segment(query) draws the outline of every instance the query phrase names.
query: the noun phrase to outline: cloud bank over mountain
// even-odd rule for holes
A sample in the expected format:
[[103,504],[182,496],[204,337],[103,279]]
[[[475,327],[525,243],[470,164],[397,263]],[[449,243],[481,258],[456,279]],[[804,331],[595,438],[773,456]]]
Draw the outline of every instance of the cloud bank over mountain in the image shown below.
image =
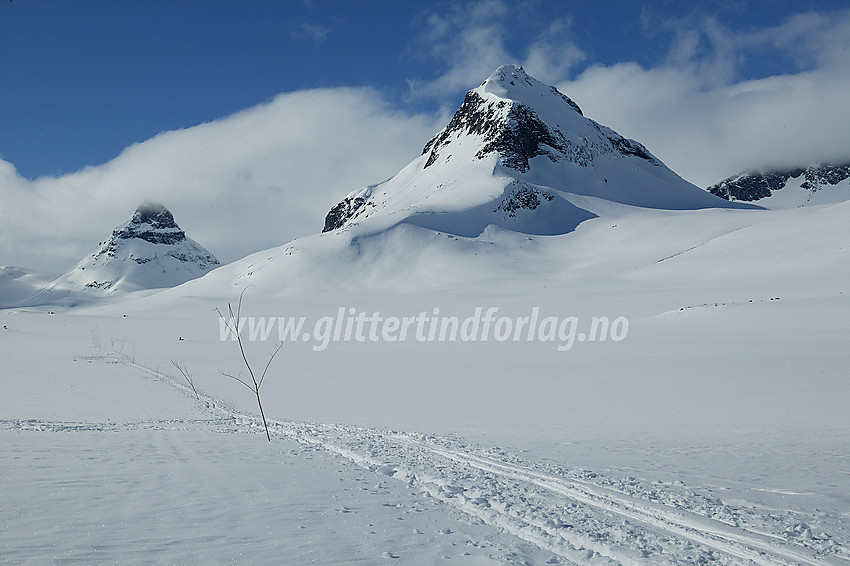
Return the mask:
[[[383,90],[345,87],[294,91],[230,116],[188,128],[166,132],[129,147],[109,163],[61,176],[26,180],[16,173],[13,163],[0,160],[0,264],[20,265],[59,274],[99,241],[102,233],[123,220],[127,210],[146,199],[161,201],[181,219],[181,224],[225,263],[295,238],[321,231],[325,212],[352,189],[383,181],[421,152],[422,145],[444,124],[470,85],[479,84],[498,64],[515,63],[574,99],[589,117],[639,141],[683,178],[703,187],[753,168],[804,166],[814,161],[841,161],[850,155],[850,101],[850,10],[801,13],[774,26],[742,31],[732,29],[709,15],[667,20],[647,12],[640,23],[646,36],[668,36],[668,50],[655,63],[627,58],[615,63],[599,64],[577,35],[579,23],[566,17],[546,23],[530,44],[516,45],[511,42],[511,25],[523,24],[518,9],[501,2],[479,2],[439,12],[423,12],[413,42],[422,56],[443,69],[436,77],[410,79],[404,103]],[[770,73],[772,60],[788,62],[797,71]],[[756,78],[742,71],[755,65],[764,72]],[[440,110],[425,111],[423,101],[437,102]]]
[[297,237],[320,231],[326,210],[354,186],[386,178],[421,150],[422,140],[430,137],[439,126],[430,116],[398,113],[371,89],[340,88],[283,94],[264,104],[225,118],[186,129],[161,133],[148,141],[126,148],[120,156],[106,164],[59,177],[44,177],[31,182],[19,176],[11,163],[0,161],[0,264],[20,265],[55,272],[67,269],[142,200],[161,201],[181,219],[181,225],[225,263]]
[[[518,48],[510,46],[512,27],[522,20],[521,9],[495,0],[424,17],[420,39],[425,53],[444,62],[446,71],[431,81],[411,80],[411,97],[443,95],[469,79],[469,75],[487,76],[494,64],[519,63],[532,75],[557,87],[578,103],[588,116],[642,142],[682,177],[700,186],[707,186],[721,179],[752,168],[778,166],[804,166],[819,160],[841,160],[850,156],[850,139],[846,126],[850,121],[850,10],[800,13],[775,26],[742,31],[730,28],[715,17],[697,12],[685,18],[668,18],[644,10],[640,24],[646,37],[669,36],[669,48],[656,64],[626,59],[612,64],[596,64],[577,38],[576,21],[560,18],[541,30],[536,41]],[[797,72],[762,73],[758,78],[743,79],[750,67],[762,63],[764,69],[785,68],[777,62],[788,62]]]

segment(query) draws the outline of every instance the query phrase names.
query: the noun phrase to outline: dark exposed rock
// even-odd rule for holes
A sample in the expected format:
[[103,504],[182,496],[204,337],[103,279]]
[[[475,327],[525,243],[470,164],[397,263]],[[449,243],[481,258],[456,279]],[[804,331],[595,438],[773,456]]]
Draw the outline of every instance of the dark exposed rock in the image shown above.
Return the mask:
[[498,128],[492,139],[475,156],[480,159],[492,152],[499,152],[503,165],[521,172],[526,172],[530,169],[529,160],[539,155],[547,155],[553,162],[558,160],[557,155],[547,150],[545,146],[563,152],[568,150],[563,136],[557,136],[547,127],[533,110],[523,104],[513,104],[508,114],[504,127]]
[[706,189],[711,193],[727,200],[754,201],[769,197],[775,192],[785,187],[789,179],[804,176],[805,180],[800,184],[802,188],[815,192],[820,187],[826,185],[835,185],[850,177],[850,163],[836,165],[824,164],[812,165],[805,169],[801,168],[753,172],[729,178]]
[[[431,166],[439,157],[442,146],[451,138],[458,135],[478,135],[489,141],[475,156],[480,159],[493,152],[499,152],[503,166],[523,172],[529,171],[529,159],[541,155],[547,155],[555,162],[559,158],[552,152],[547,151],[544,146],[564,152],[567,148],[563,136],[558,136],[549,129],[532,109],[522,104],[503,100],[497,102],[487,101],[475,92],[469,91],[466,96],[464,102],[443,131],[429,141],[423,150],[423,154],[430,152],[424,168]],[[566,96],[558,93],[564,101],[580,114],[580,108]],[[501,118],[502,110],[510,104],[506,118]]]
[[835,185],[850,177],[850,163],[842,165],[818,165],[810,167],[804,172],[805,180],[800,187],[815,191],[821,186],[826,185]]
[[173,244],[178,243],[186,239],[185,232],[176,224],[170,211],[160,204],[154,203],[147,203],[138,207],[127,226],[113,231],[113,239],[127,239],[138,238],[156,244]]
[[[430,152],[424,168],[434,164],[440,156],[440,151],[451,139],[465,135],[478,135],[486,140],[484,147],[475,155],[479,160],[494,152],[499,154],[502,165],[524,173],[530,169],[529,159],[545,154],[553,163],[565,159],[584,167],[592,163],[594,154],[604,152],[635,156],[659,165],[658,161],[639,143],[621,136],[612,131],[605,135],[609,144],[603,147],[586,140],[584,144],[577,145],[567,140],[563,133],[543,122],[534,110],[526,105],[513,101],[501,100],[497,102],[486,100],[474,91],[469,91],[463,103],[447,126],[424,146],[423,155]],[[550,87],[564,102],[582,116],[581,110],[577,104],[554,88]],[[503,117],[504,108],[509,105],[507,115]]]
[[500,127],[498,117],[501,109],[508,104],[506,100],[495,103],[485,101],[480,95],[470,90],[466,95],[463,103],[446,127],[426,144],[423,150],[423,154],[431,152],[424,168],[429,167],[438,159],[441,146],[454,134],[464,134],[481,135],[488,138],[494,137]]
[[[176,223],[171,212],[160,203],[145,203],[137,208],[131,220],[125,226],[114,229],[111,238],[100,244],[100,248],[90,256],[95,260],[104,255],[109,258],[117,258],[125,240],[140,239],[153,244],[164,244],[169,245],[184,244],[185,250],[180,247],[170,250],[165,254],[185,263],[195,263],[203,270],[221,265],[217,258],[196,244],[189,241],[184,232]],[[140,265],[152,262],[157,257],[139,257],[132,254],[129,259]],[[104,288],[104,283],[97,283],[96,288]]]
[[789,172],[771,172],[747,174],[736,178],[730,178],[708,188],[708,192],[727,200],[753,201],[771,196],[772,191],[778,190],[784,187],[789,178],[798,176],[804,172],[798,169],[795,173]]
[[173,216],[169,210],[161,204],[149,202],[143,204],[138,207],[133,216],[132,223],[137,224],[150,224],[153,229],[179,228],[173,218]]
[[361,196],[355,197],[347,197],[342,201],[333,207],[326,216],[324,226],[322,232],[328,232],[339,228],[354,217],[365,207],[367,200]]
[[658,164],[657,160],[652,157],[643,145],[633,140],[623,137],[607,136],[616,150],[625,155],[632,155],[652,162]]
[[541,199],[548,201],[554,200],[555,196],[525,185],[519,185],[508,193],[494,210],[494,212],[501,211],[505,212],[510,217],[516,217],[516,211],[521,209],[534,210],[539,207],[542,202]]

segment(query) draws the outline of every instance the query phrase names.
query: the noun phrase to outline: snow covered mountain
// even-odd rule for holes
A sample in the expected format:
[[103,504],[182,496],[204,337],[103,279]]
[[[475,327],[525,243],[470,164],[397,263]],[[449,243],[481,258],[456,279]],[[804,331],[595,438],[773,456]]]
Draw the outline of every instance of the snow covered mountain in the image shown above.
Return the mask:
[[774,208],[786,208],[817,204],[826,204],[850,200],[850,161],[836,164],[813,164],[803,168],[792,168],[780,170],[769,170],[753,171],[729,178],[707,188],[710,193],[730,201],[758,201],[759,205]]
[[112,235],[72,269],[52,282],[29,301],[35,303],[76,292],[102,295],[144,289],[171,287],[201,276],[221,264],[215,256],[187,236],[174,220],[172,213],[159,203],[145,203],[139,206],[130,220],[112,231]]
[[403,222],[465,236],[476,236],[490,224],[529,234],[562,234],[571,231],[579,223],[595,215],[578,206],[573,196],[589,196],[635,206],[663,209],[700,209],[730,205],[680,178],[642,145],[584,116],[577,104],[553,87],[542,84],[518,66],[508,65],[498,68],[485,82],[467,93],[465,100],[448,125],[426,144],[421,155],[390,180],[351,192],[327,214],[323,232],[362,224],[369,233]]
[[[680,178],[642,145],[584,116],[578,105],[559,91],[532,78],[520,66],[508,65],[498,68],[484,83],[469,92],[451,121],[426,144],[422,153],[389,180],[351,192],[327,214],[322,232],[239,260],[192,284],[191,293],[217,293],[247,284],[272,292],[318,289],[342,280],[351,285],[391,290],[441,288],[478,278],[513,277],[518,264],[535,255],[545,264],[555,265],[561,252],[540,255],[535,236],[564,236],[600,218],[609,228],[631,211],[655,217],[662,213],[715,209],[757,209],[755,205],[726,201]],[[485,263],[484,256],[494,258],[495,263]]]

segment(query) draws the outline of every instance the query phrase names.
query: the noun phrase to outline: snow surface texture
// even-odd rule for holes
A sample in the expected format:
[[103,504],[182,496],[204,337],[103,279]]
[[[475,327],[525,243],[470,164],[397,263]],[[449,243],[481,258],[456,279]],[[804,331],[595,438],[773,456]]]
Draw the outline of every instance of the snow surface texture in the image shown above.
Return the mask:
[[[7,369],[1,424],[3,499],[0,515],[5,563],[205,562],[269,562],[284,552],[296,562],[349,563],[398,560],[402,563],[731,564],[848,564],[846,429],[829,422],[827,397],[843,391],[838,381],[820,398],[809,390],[828,385],[822,377],[800,385],[761,356],[776,356],[788,347],[780,329],[763,337],[766,345],[739,344],[726,327],[767,330],[793,317],[805,333],[829,321],[815,301],[791,294],[782,300],[687,306],[644,319],[640,341],[624,353],[605,347],[607,363],[592,365],[600,350],[567,359],[512,343],[468,353],[381,347],[318,355],[289,344],[285,366],[274,372],[264,394],[274,443],[265,444],[261,419],[215,369],[233,367],[238,352],[217,341],[214,319],[198,320],[199,301],[128,304],[56,314],[24,310],[5,313],[4,365]],[[322,424],[278,419],[281,413],[381,422],[393,427]],[[819,374],[834,361],[820,358],[841,345],[827,342],[795,363]],[[701,372],[689,364],[694,344],[727,355]],[[201,396],[197,399],[178,373],[169,367],[168,359],[188,361]],[[767,395],[778,414],[735,413]],[[733,369],[752,357],[766,364],[763,375]],[[651,364],[653,352],[639,353],[661,343],[669,346],[664,365]],[[629,373],[628,380],[586,378],[598,371]],[[683,292],[663,298],[643,292],[654,306],[683,299]],[[165,329],[185,333],[187,339],[161,336]],[[658,414],[666,435],[646,420]],[[511,362],[531,355],[537,362],[530,365]],[[623,415],[624,407],[636,404],[643,410]],[[283,297],[264,297],[268,309]],[[470,443],[449,430],[478,438]],[[677,392],[681,380],[694,383]],[[836,318],[850,314],[846,304]]]
[[[89,563],[564,564],[850,565],[850,421],[847,415],[850,357],[850,201],[788,209],[726,208],[723,200],[693,189],[646,155],[600,153],[584,168],[559,157],[561,150],[547,143],[527,144],[528,172],[511,168],[503,158],[513,142],[500,135],[485,139],[474,134],[446,136],[392,181],[357,192],[346,211],[360,207],[364,211],[322,234],[266,250],[168,290],[134,292],[79,306],[0,309],[0,555],[4,564]],[[244,292],[243,317],[306,317],[306,331],[315,334],[312,323],[343,310],[402,317],[433,313],[464,318],[478,308],[498,307],[498,316],[576,316],[583,334],[594,316],[627,317],[630,331],[623,341],[579,340],[566,352],[547,339],[498,341],[340,340],[317,352],[315,335],[286,340],[262,387],[263,408],[271,423],[269,444],[251,391],[221,373],[247,376],[236,342],[222,341],[218,314]],[[528,181],[550,167],[614,179],[620,162],[636,181],[605,194]],[[262,367],[280,335],[247,325],[246,357]],[[540,123],[526,113],[528,130],[557,139],[546,112],[529,103]],[[592,131],[575,106],[544,87],[544,96]],[[172,359],[189,370],[198,395],[172,365]],[[492,99],[496,114],[501,94],[479,87],[479,97]],[[663,207],[668,189],[689,202]],[[515,68],[501,68],[509,87]],[[494,139],[499,148],[476,157]]]
[[[561,353],[551,343],[340,343],[315,353],[308,343],[286,343],[263,388],[264,406],[273,423],[270,447],[246,389],[217,373],[239,371],[237,345],[221,341],[214,307],[223,307],[241,288],[206,277],[174,289],[105,305],[49,312],[31,309],[3,312],[2,478],[2,552],[7,563],[146,561],[268,562],[290,553],[295,561],[432,563],[705,564],[849,564],[848,512],[847,336],[850,233],[847,204],[785,211],[623,211],[617,218],[604,210],[570,234],[545,238],[503,233],[487,242],[443,236],[439,255],[420,228],[380,243],[398,246],[402,236],[422,240],[396,252],[407,260],[406,273],[389,278],[396,293],[379,292],[368,282],[389,270],[376,253],[333,265],[335,282],[317,274],[310,289],[264,292],[281,273],[255,268],[244,304],[248,314],[321,316],[351,304],[370,312],[413,314],[437,305],[447,314],[466,315],[474,305],[498,304],[504,312],[523,312],[531,303],[559,315],[626,314],[632,327],[624,342],[586,343]],[[267,252],[263,265],[298,266],[285,247]],[[187,364],[202,398],[196,399],[169,360]],[[249,357],[263,363],[274,339],[247,344]],[[435,282],[433,262],[439,258],[447,276]]]
[[805,168],[752,172],[729,178],[708,188],[712,194],[731,201],[758,201],[759,205],[771,208],[787,208],[840,202],[850,199],[850,162],[841,164],[814,164]]
[[221,264],[212,254],[187,236],[174,220],[170,211],[159,203],[146,203],[139,206],[129,221],[113,230],[111,237],[99,244],[98,248],[76,265],[72,270],[56,279],[28,300],[28,304],[39,304],[67,298],[73,299],[145,289],[172,287],[201,276]]

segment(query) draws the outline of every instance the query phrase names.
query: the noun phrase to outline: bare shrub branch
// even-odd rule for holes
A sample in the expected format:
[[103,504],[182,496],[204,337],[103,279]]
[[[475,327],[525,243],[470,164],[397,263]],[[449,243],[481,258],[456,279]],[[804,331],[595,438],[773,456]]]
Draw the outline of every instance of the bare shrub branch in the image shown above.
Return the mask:
[[225,318],[218,308],[215,309],[226,326],[233,334],[236,338],[244,364],[248,370],[251,379],[251,383],[249,383],[238,375],[235,375],[219,370],[222,375],[231,378],[247,387],[255,394],[267,436],[268,441],[271,442],[267,421],[265,417],[260,395],[260,388],[271,364],[277,354],[283,346],[282,342],[277,345],[273,352],[269,355],[269,359],[263,371],[258,380],[254,371],[248,360],[245,350],[239,325],[243,295],[250,286],[247,286],[240,294],[239,302],[235,314],[230,302],[228,308],[229,320]]
[[199,399],[199,395],[196,390],[194,384],[193,379],[186,365],[184,364],[181,366],[178,362],[171,358],[172,363],[183,376],[184,378],[189,384],[196,396],[196,399]]

